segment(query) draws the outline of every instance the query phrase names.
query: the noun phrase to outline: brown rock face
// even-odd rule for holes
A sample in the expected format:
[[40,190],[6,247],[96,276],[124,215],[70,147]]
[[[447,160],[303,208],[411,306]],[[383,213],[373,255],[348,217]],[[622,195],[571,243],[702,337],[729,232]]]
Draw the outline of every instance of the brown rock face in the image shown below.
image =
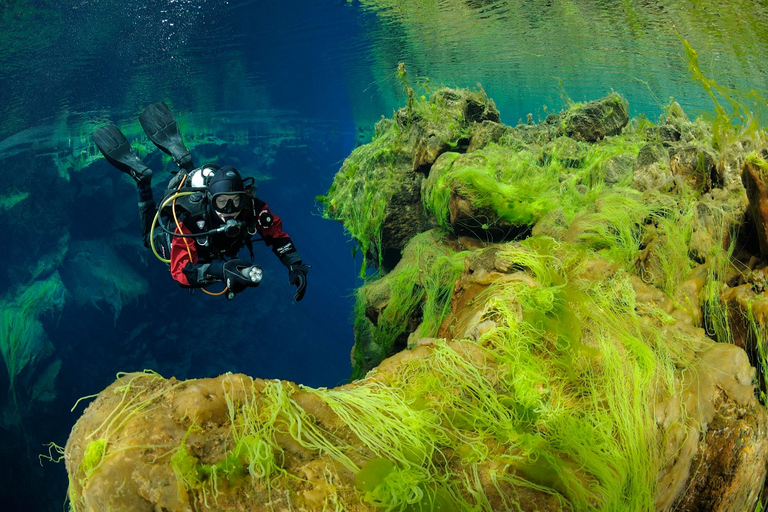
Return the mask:
[[748,213],[751,218],[759,241],[761,255],[764,257],[768,256],[768,163],[762,159],[746,160],[743,169],[742,179],[746,189],[749,202]]
[[[700,452],[693,460],[685,493],[674,506],[673,510],[683,512],[733,512],[750,510],[750,506],[759,498],[765,477],[766,443],[766,414],[764,408],[746,408],[729,398],[725,392],[718,390],[716,401],[717,412],[707,427],[707,431],[700,441]],[[749,470],[763,466],[763,470]]]

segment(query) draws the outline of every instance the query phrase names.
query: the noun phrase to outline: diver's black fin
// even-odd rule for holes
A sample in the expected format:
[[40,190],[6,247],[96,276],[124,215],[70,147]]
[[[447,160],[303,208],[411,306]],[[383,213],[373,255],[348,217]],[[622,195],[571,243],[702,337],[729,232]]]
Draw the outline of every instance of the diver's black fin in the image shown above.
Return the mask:
[[151,180],[152,172],[143,162],[134,151],[125,137],[119,129],[113,125],[107,125],[99,128],[92,136],[92,140],[109,163],[121,171],[130,175],[136,182],[147,181]]
[[159,149],[172,157],[179,168],[189,171],[195,168],[189,151],[185,146],[183,142],[176,122],[171,112],[165,103],[156,103],[147,107],[143,113],[139,117],[140,122],[145,132],[149,138]]

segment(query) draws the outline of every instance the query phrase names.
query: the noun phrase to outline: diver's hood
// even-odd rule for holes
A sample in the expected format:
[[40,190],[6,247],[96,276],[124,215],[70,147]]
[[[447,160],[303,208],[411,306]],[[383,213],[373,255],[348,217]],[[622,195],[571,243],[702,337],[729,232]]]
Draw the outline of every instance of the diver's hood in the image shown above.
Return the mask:
[[224,194],[243,193],[245,190],[244,182],[236,168],[230,166],[226,166],[215,170],[208,183],[209,194],[213,197],[218,194]]

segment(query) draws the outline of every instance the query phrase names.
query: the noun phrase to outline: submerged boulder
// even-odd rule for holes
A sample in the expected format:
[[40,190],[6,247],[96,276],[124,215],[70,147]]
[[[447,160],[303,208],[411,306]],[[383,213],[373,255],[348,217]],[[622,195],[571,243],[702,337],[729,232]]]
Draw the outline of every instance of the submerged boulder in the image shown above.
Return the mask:
[[712,341],[666,295],[600,257],[586,262],[573,258],[572,249],[546,238],[533,237],[521,243],[499,244],[464,254],[465,264],[451,296],[451,307],[434,338],[420,337],[358,381],[330,390],[228,374],[217,378],[181,382],[146,373],[123,375],[90,405],[71,433],[65,452],[71,482],[70,497],[75,511],[273,510],[320,511],[331,505],[344,511],[370,511],[384,508],[439,511],[516,509],[558,511],[603,510],[690,510],[705,502],[708,510],[748,509],[756,501],[768,454],[767,413],[754,396],[754,371],[741,348]]
[[616,135],[627,125],[629,118],[627,101],[616,92],[608,96],[571,109],[563,115],[563,133],[567,136],[580,141],[595,142],[607,136]]

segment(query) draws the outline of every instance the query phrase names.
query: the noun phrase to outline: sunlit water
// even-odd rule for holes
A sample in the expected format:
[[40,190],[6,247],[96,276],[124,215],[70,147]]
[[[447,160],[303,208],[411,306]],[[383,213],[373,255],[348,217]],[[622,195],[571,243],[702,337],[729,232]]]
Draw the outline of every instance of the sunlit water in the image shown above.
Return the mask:
[[[108,3],[96,0],[3,2],[0,71],[0,160],[3,182],[0,198],[23,197],[20,202],[0,208],[0,225],[4,236],[0,292],[10,300],[35,281],[58,272],[69,293],[64,309],[39,317],[52,351],[44,360],[61,362],[55,395],[16,407],[8,397],[3,403],[3,510],[62,510],[67,479],[63,464],[37,463],[45,442],[64,443],[84,404],[69,412],[78,397],[101,391],[121,371],[152,370],[182,379],[214,376],[227,371],[296,381],[313,386],[334,386],[347,380],[352,337],[350,317],[360,263],[340,224],[321,218],[314,197],[324,194],[345,157],[357,145],[370,139],[372,124],[404,103],[407,85],[422,95],[441,85],[483,88],[495,101],[505,123],[514,124],[531,113],[535,120],[572,102],[594,99],[616,90],[628,98],[632,114],[657,119],[672,96],[692,115],[713,110],[713,102],[689,72],[681,37],[699,51],[702,72],[734,91],[766,93],[768,43],[766,5],[758,1],[712,2],[404,0],[261,1],[159,0]],[[257,245],[256,259],[266,268],[265,283],[230,302],[177,288],[161,264],[141,247],[133,183],[96,156],[88,137],[98,125],[113,121],[138,145],[151,150],[136,117],[147,104],[165,100],[173,109],[198,161],[226,162],[259,179],[259,194],[279,216],[311,269],[306,299],[293,304],[286,271],[269,251]],[[154,150],[145,159],[155,171],[156,196],[162,192],[171,164]],[[145,284],[147,291],[134,301],[121,297],[112,283],[122,278]],[[407,84],[394,74],[399,62],[407,64]],[[34,374],[16,383],[33,385]],[[22,408],[21,423],[12,421]],[[9,387],[6,373],[0,384]]]

